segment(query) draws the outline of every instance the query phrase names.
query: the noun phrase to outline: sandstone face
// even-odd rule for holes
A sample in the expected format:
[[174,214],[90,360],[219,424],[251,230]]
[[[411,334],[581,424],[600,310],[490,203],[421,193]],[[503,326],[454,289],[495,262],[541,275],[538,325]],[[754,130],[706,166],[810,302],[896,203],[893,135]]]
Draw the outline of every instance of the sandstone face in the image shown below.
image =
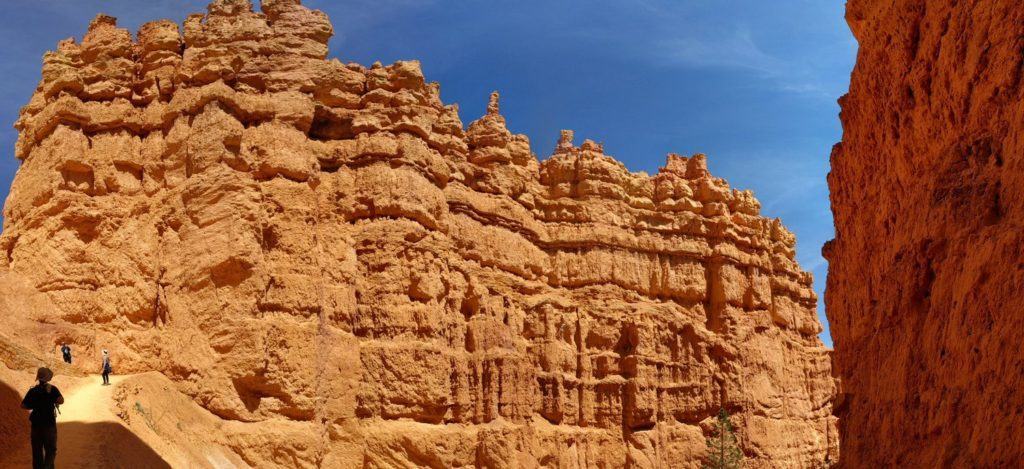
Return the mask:
[[1024,362],[1019,344],[1024,318],[1024,251],[1024,166],[1021,71],[1024,30],[1024,6],[1018,1],[961,2],[850,0],[846,17],[861,46],[849,93],[842,101],[843,141],[834,148],[829,180],[837,237],[823,249],[830,262],[826,299],[842,393],[837,405],[844,461],[855,467],[1020,467],[1024,460],[1024,434],[1020,430],[1024,392]]
[[157,370],[225,424],[216,439],[254,466],[699,467],[708,423],[722,405],[732,412],[750,467],[810,467],[837,456],[830,356],[820,342],[811,277],[794,262],[794,236],[777,221],[760,217],[758,201],[708,173],[704,156],[671,156],[657,175],[631,173],[590,140],[577,146],[566,131],[554,155],[540,163],[525,136],[509,132],[495,93],[486,115],[464,128],[456,106],[442,104],[438,84],[426,82],[416,61],[368,67],[325,59],[332,28],[325,15],[290,0],[264,0],[259,14],[244,0],[218,0],[179,27],[164,20],[143,25],[136,41],[110,17],[97,16],[81,44],[68,40],[44,57],[43,80],[18,121],[20,168],[5,207],[0,268],[55,307],[4,311],[8,333],[42,351],[66,339],[85,357],[110,348],[119,373]]

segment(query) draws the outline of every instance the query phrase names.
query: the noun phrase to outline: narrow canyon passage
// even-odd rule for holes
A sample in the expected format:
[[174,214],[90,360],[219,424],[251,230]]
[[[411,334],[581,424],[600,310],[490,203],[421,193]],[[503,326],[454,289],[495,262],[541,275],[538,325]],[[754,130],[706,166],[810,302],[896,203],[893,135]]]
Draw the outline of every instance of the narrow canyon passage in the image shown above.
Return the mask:
[[[65,405],[61,406],[58,421],[58,446],[56,467],[96,468],[171,468],[153,449],[138,439],[112,410],[113,405],[112,394],[119,384],[130,377],[112,375],[110,386],[102,386],[99,375],[76,379],[71,387],[62,391],[65,397]],[[12,450],[0,455],[0,467],[32,467],[32,461],[28,435],[18,435]]]

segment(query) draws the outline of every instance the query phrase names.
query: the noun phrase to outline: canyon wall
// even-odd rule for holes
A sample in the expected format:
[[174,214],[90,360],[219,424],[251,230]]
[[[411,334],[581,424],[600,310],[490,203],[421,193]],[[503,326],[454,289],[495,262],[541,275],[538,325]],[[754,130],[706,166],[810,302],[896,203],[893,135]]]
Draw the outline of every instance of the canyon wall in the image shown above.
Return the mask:
[[16,154],[22,161],[5,206],[0,248],[0,279],[27,297],[40,294],[53,307],[1,310],[7,334],[42,354],[66,340],[85,358],[109,348],[117,374],[159,370],[180,391],[224,423],[213,438],[254,466],[391,467],[699,467],[713,416],[723,407],[732,413],[749,467],[814,467],[838,457],[830,352],[822,346],[810,276],[794,262],[795,237],[776,219],[763,218],[753,196],[709,175],[704,155],[670,157],[656,176],[630,172],[589,139],[578,145],[566,130],[552,156],[539,162],[526,137],[509,132],[495,93],[485,115],[464,128],[456,106],[441,103],[439,85],[426,82],[417,61],[367,67],[325,59],[332,27],[325,15],[290,0],[263,0],[259,13],[245,0],[218,0],[182,25],[163,20],[143,25],[135,40],[110,17],[98,15],[80,44],[69,39],[45,55],[41,83],[19,119]]
[[1019,431],[1024,414],[1024,354],[1019,345],[1024,319],[1024,157],[1024,102],[1021,84],[1024,43],[1024,4],[1014,0],[969,1],[965,2],[850,0],[846,17],[860,46],[849,94],[841,99],[844,136],[833,152],[829,180],[837,236],[823,248],[830,265],[825,300],[835,347],[835,366],[841,381],[837,406],[844,464],[850,467],[1019,467],[1024,461],[1024,432]]

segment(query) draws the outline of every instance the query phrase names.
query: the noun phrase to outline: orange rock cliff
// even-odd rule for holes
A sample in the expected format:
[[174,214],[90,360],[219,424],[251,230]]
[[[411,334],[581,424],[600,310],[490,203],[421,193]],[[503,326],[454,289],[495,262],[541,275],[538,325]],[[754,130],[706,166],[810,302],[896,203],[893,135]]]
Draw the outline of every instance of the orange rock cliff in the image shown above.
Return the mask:
[[671,156],[656,176],[630,172],[589,139],[577,146],[567,130],[551,157],[539,162],[525,136],[509,133],[495,92],[485,115],[464,128],[456,106],[441,103],[439,85],[425,82],[417,61],[367,67],[325,59],[332,27],[325,15],[290,0],[263,0],[260,14],[245,0],[217,0],[182,26],[163,20],[142,25],[136,41],[109,16],[97,16],[80,44],[68,39],[45,55],[41,83],[18,120],[17,157],[23,160],[6,203],[0,247],[0,281],[53,307],[4,309],[5,335],[41,354],[67,339],[83,357],[110,348],[119,374],[155,370],[221,423],[214,438],[252,466],[700,467],[710,422],[721,406],[731,411],[749,467],[815,467],[838,456],[831,357],[820,341],[810,276],[794,260],[795,237],[777,221],[760,216],[758,201],[708,173],[704,156]]
[[835,363],[842,393],[837,402],[843,459],[848,467],[1021,467],[1024,463],[1024,433],[1020,428],[1024,406],[1024,361],[1019,344],[1024,318],[1024,251],[1024,161],[1022,73],[1024,38],[1024,4],[1015,0],[970,1],[966,2],[850,0],[846,17],[861,47],[848,95],[841,99],[844,137],[834,150],[829,181],[837,236],[823,250],[830,264],[825,300],[836,351]]

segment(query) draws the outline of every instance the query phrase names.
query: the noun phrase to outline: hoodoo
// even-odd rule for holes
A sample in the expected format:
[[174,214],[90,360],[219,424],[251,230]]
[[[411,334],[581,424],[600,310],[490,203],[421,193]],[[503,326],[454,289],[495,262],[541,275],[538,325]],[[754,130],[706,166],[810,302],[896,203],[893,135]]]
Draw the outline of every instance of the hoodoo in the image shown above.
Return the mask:
[[[456,106],[442,104],[439,85],[426,82],[416,61],[366,67],[325,59],[332,27],[325,15],[290,0],[263,0],[257,13],[247,0],[218,0],[182,26],[162,20],[142,25],[136,41],[109,16],[97,16],[81,43],[69,39],[45,55],[41,83],[17,122],[19,170],[5,206],[0,249],[0,287],[31,299],[0,311],[6,336],[40,354],[55,340],[67,341],[83,357],[109,348],[118,373],[155,371],[169,379],[170,388],[207,411],[179,427],[153,420],[165,437],[202,427],[217,430],[188,436],[193,441],[211,440],[253,466],[430,467],[698,467],[706,449],[705,437],[721,407],[731,413],[749,467],[815,467],[838,456],[830,354],[821,343],[810,276],[794,260],[795,237],[776,219],[761,217],[755,197],[709,174],[704,155],[670,157],[656,176],[630,172],[589,139],[578,145],[568,130],[551,157],[539,162],[526,137],[509,132],[494,93],[485,116],[464,127]],[[146,393],[163,383],[147,373],[148,382],[113,392],[113,398],[147,408]]]
[[829,183],[837,236],[823,250],[829,261],[826,304],[836,351],[835,362],[842,389],[837,405],[844,462],[850,467],[1020,467],[1024,459],[1024,434],[1020,427],[1024,413],[1024,354],[1019,344],[1024,322],[1024,161],[1022,72],[1024,40],[1024,6],[1017,0],[966,2],[849,0],[846,17],[861,47],[848,95],[841,99],[844,136],[834,150]]

